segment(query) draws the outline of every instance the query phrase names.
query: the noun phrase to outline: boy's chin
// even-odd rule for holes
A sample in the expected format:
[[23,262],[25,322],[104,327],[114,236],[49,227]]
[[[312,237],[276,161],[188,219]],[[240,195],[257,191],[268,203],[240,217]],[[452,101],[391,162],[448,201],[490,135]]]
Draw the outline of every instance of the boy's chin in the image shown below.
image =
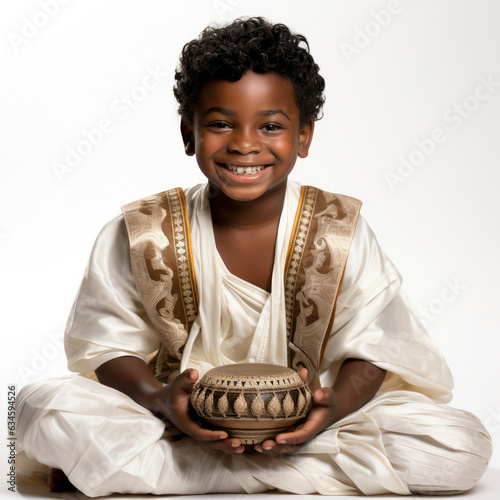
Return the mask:
[[278,191],[286,189],[286,178],[282,182],[277,185],[272,186],[264,185],[245,185],[241,186],[227,185],[216,186],[210,183],[209,190],[209,197],[216,198],[219,194],[224,198],[237,202],[251,202],[260,198],[266,195],[277,194]]

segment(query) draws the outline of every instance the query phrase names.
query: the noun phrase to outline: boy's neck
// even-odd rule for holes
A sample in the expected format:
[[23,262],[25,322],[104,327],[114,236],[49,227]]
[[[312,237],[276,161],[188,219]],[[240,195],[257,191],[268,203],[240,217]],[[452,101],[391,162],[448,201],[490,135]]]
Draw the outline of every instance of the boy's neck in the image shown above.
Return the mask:
[[209,198],[212,220],[214,224],[241,228],[249,227],[263,226],[275,222],[280,218],[284,202],[286,190],[286,180],[277,186],[267,191],[260,197],[254,200],[241,202],[230,198],[221,191],[215,196]]

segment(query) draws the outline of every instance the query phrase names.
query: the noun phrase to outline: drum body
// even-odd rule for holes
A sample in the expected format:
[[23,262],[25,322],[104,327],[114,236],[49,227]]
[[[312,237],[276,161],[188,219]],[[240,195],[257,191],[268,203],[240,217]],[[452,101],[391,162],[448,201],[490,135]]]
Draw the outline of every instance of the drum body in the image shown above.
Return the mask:
[[312,404],[312,393],[296,372],[288,367],[270,364],[252,363],[242,363],[216,367],[206,373],[196,384],[191,396],[191,402],[197,414],[211,426],[225,430],[230,436],[239,438],[243,444],[251,445],[260,443],[290,429],[306,416]]

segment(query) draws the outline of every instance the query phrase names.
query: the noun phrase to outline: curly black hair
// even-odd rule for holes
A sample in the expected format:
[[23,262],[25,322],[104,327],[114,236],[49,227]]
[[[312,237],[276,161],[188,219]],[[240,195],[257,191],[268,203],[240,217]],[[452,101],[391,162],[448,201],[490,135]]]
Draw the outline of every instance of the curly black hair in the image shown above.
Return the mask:
[[296,102],[300,112],[300,120],[301,124],[320,119],[321,110],[325,100],[323,93],[325,85],[324,79],[319,75],[319,68],[309,51],[309,44],[303,35],[292,33],[288,27],[283,24],[273,24],[261,17],[235,19],[231,24],[217,28],[209,26],[201,33],[199,38],[187,43],[183,48],[179,67],[175,73],[176,84],[174,88],[174,94],[179,104],[178,112],[188,124],[192,124],[194,112],[202,86],[209,81],[217,79],[236,81],[240,79],[246,71],[251,70],[257,73],[274,72],[289,79],[292,83]]

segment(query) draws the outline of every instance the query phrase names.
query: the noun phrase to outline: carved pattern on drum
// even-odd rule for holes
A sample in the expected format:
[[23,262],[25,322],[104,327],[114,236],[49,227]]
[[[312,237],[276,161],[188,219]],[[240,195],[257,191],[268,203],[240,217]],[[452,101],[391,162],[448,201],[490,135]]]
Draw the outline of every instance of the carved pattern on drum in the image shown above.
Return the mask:
[[306,404],[306,400],[302,393],[303,392],[300,392],[298,397],[297,406],[297,415],[299,415],[302,411]]
[[312,395],[310,391],[306,391],[306,407],[310,407],[312,403]]
[[309,389],[297,373],[287,367],[265,364],[242,364],[223,366],[210,370],[196,383],[190,401],[200,417],[204,418],[209,425],[225,430],[230,437],[238,437],[243,444],[257,444],[267,439],[271,439],[280,432],[285,432],[307,415],[312,399]]
[[234,410],[238,417],[240,417],[248,415],[248,405],[245,397],[243,393],[240,393],[236,400],[234,404]]
[[272,398],[268,404],[267,409],[268,413],[271,414],[275,419],[281,412],[281,405],[278,399],[274,393]]
[[200,388],[197,392],[196,399],[193,405],[198,411],[203,411],[204,405],[204,401],[206,389],[204,388]]
[[286,395],[283,401],[283,412],[286,418],[293,414],[295,408],[292,397],[290,395],[289,391],[287,391]]
[[210,393],[208,397],[207,397],[205,401],[205,406],[204,404],[206,414],[210,416],[213,414],[214,404],[214,400],[213,393]]
[[251,410],[253,415],[257,417],[258,420],[264,414],[265,410],[265,403],[260,394],[257,394],[257,395],[254,399],[251,404]]
[[218,400],[217,407],[218,410],[222,415],[224,418],[228,412],[229,408],[229,404],[227,396],[227,392]]

